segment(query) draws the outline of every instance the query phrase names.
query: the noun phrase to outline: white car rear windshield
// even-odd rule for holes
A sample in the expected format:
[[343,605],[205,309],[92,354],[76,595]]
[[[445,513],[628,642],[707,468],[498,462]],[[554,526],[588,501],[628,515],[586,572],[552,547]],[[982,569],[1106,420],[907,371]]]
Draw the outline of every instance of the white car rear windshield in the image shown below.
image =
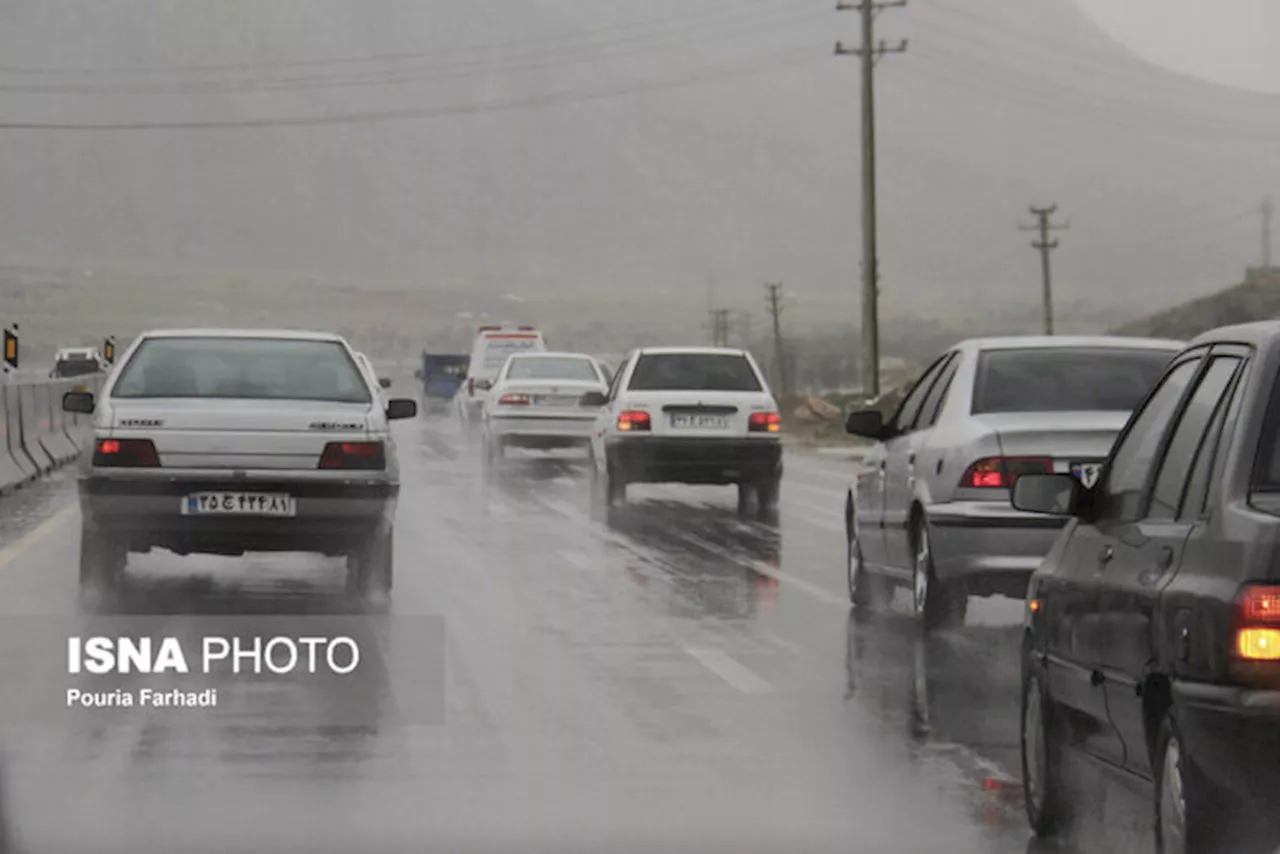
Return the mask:
[[563,357],[531,357],[513,359],[507,374],[507,380],[556,380],[600,382],[600,377],[591,361],[583,358]]
[[1177,351],[1115,347],[1111,348],[1030,348],[986,351],[980,355],[971,413],[1111,411],[1129,411],[1135,408],[1165,371]]
[[490,374],[495,374],[505,363],[508,357],[515,353],[543,349],[541,340],[536,337],[490,337],[485,339],[482,363],[483,369]]
[[730,391],[753,392],[762,390],[762,385],[750,362],[743,355],[690,353],[647,354],[639,357],[628,386],[629,390],[650,391]]
[[306,400],[359,403],[371,403],[370,391],[356,364],[341,343],[330,341],[217,337],[176,337],[144,339],[123,370],[111,396],[119,398],[218,398]]

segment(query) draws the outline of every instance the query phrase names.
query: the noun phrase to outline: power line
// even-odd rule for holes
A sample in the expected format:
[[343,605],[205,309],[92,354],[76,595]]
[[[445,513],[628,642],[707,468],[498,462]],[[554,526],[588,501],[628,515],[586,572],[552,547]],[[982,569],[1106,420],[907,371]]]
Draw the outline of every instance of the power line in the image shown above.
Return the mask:
[[799,67],[816,61],[808,49],[789,49],[772,54],[773,60],[735,67],[728,66],[689,75],[655,79],[630,85],[592,91],[567,90],[534,97],[502,99],[479,103],[373,111],[351,112],[315,116],[267,117],[258,119],[174,121],[152,120],[104,122],[16,121],[0,121],[0,130],[51,131],[130,131],[195,130],[300,127],[351,124],[368,124],[494,113],[586,102],[686,87],[756,75],[783,68]]
[[717,347],[728,347],[732,324],[731,313],[729,309],[719,308],[714,308],[709,311],[713,345]]
[[1070,227],[1069,221],[1064,224],[1050,224],[1050,218],[1057,210],[1056,204],[1052,204],[1047,207],[1039,208],[1032,206],[1030,210],[1033,216],[1037,217],[1039,223],[1029,226],[1019,226],[1019,230],[1038,231],[1040,235],[1039,240],[1033,241],[1031,245],[1041,253],[1044,321],[1044,335],[1054,335],[1051,278],[1051,270],[1050,253],[1059,246],[1058,240],[1049,240],[1049,232],[1053,230],[1064,230]]
[[874,70],[878,60],[886,54],[906,52],[906,39],[891,47],[885,40],[875,41],[874,22],[877,13],[885,8],[906,6],[906,0],[861,0],[855,4],[838,3],[837,11],[856,10],[860,12],[861,42],[858,48],[846,49],[841,42],[836,42],[835,55],[857,55],[861,61],[862,205],[863,262],[862,277],[862,382],[864,394],[873,398],[879,396],[879,347],[878,314],[879,269],[877,251],[874,80]]

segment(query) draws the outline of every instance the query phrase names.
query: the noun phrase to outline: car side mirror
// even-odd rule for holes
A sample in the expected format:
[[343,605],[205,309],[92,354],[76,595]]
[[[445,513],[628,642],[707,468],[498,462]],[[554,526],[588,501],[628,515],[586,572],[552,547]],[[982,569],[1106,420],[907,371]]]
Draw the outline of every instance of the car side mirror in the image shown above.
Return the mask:
[[602,407],[608,403],[608,397],[606,393],[598,391],[591,391],[583,394],[579,399],[579,405],[583,407]]
[[489,380],[477,380],[475,385],[478,390],[485,391],[490,391],[493,387],[493,382]]
[[84,414],[92,414],[95,409],[95,399],[93,393],[85,391],[71,391],[64,394],[62,400],[62,408],[64,412]]
[[392,386],[392,381],[388,378],[379,378],[378,380],[379,386],[383,389],[388,389]]
[[845,430],[849,434],[879,441],[887,437],[888,432],[883,415],[879,410],[870,409],[850,412],[846,420]]
[[1064,516],[1078,515],[1086,488],[1074,475],[1055,473],[1057,474],[1025,474],[1018,476],[1013,485],[1011,501],[1014,508],[1021,511]]
[[389,400],[386,409],[386,416],[388,420],[399,420],[412,418],[416,417],[418,410],[416,401],[412,399],[403,399],[399,398]]

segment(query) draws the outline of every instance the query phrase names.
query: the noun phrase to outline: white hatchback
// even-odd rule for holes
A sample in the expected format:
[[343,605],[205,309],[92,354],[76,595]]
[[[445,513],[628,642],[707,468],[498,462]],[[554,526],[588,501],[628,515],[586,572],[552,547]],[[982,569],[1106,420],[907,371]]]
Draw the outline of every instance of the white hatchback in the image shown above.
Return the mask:
[[738,513],[746,514],[753,496],[762,518],[776,509],[782,472],[781,421],[776,401],[756,361],[745,350],[724,348],[643,348],[629,353],[605,394],[584,397],[584,403],[601,406],[592,431],[593,470],[609,505],[623,503],[628,483],[673,483],[738,486]]

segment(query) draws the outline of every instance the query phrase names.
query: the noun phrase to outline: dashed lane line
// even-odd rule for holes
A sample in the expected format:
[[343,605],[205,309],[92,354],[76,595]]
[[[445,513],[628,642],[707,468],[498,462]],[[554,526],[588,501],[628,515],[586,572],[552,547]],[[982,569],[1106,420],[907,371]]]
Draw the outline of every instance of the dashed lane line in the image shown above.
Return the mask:
[[774,686],[742,664],[718,649],[712,648],[685,647],[684,651],[725,682],[744,693],[753,694],[764,694],[773,693]]

